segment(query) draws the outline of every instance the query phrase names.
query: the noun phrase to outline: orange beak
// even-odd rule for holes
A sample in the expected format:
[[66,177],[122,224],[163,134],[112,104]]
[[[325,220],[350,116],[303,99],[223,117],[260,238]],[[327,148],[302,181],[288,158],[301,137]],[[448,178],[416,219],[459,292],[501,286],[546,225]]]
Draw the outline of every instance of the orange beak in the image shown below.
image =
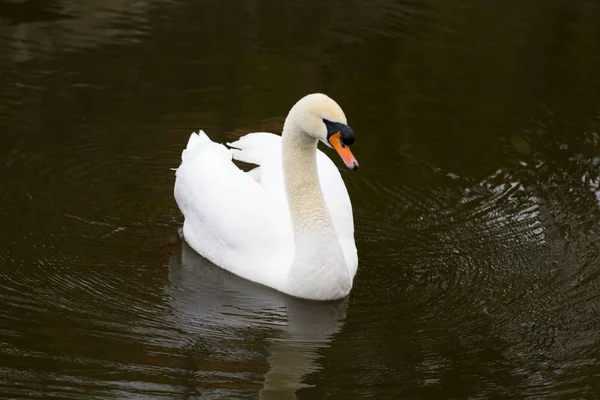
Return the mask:
[[344,162],[347,167],[353,171],[357,169],[359,165],[356,159],[350,150],[349,146],[342,143],[341,130],[329,136],[329,142],[340,156]]

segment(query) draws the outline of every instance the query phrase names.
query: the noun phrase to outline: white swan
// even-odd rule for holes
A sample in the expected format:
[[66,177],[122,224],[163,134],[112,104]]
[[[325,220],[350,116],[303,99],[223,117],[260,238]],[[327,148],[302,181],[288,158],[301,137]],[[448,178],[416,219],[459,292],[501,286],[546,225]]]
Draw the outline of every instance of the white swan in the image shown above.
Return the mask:
[[[354,141],[354,134],[348,125],[343,111],[335,101],[323,94],[311,94],[299,100],[291,109],[285,121],[282,136],[262,132],[247,134],[229,145],[231,149],[210,140],[203,131],[192,134],[182,156],[182,162],[177,171],[174,192],[177,203],[185,218],[183,229],[184,238],[193,249],[215,264],[239,276],[297,297],[316,300],[330,300],[342,298],[349,294],[358,264],[351,203],[341,175],[331,160],[316,148],[319,140],[336,150],[350,169],[355,170],[359,165],[348,148]],[[246,173],[240,170],[231,159],[256,164],[256,168]]]

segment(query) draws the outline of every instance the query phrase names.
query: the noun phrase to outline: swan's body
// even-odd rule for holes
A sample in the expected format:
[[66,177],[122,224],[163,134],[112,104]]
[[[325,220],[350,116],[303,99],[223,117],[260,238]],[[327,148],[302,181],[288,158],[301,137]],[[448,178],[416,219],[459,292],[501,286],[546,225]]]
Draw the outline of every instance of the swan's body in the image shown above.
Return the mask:
[[[175,198],[185,218],[183,232],[185,240],[199,253],[215,264],[237,275],[294,296],[318,300],[327,300],[345,297],[350,291],[358,264],[351,203],[341,175],[331,160],[316,148],[319,140],[331,141],[349,166],[354,169],[358,165],[347,148],[354,138],[340,107],[326,95],[314,94],[301,99],[291,110],[286,120],[282,136],[266,133],[251,133],[230,144],[232,149],[211,141],[203,131],[192,135],[182,155],[182,163],[176,172]],[[232,158],[259,166],[245,173],[232,162]]]

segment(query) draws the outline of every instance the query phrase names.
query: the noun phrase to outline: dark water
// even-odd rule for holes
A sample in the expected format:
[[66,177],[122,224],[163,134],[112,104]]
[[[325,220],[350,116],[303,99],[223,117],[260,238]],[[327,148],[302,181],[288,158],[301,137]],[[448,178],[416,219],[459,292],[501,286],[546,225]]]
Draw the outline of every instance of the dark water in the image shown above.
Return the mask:
[[[97,398],[430,399],[597,398],[600,391],[600,2],[588,0],[476,1],[322,1],[0,0],[0,398]],[[353,151],[362,165],[358,173],[343,175],[353,200],[360,265],[353,292],[346,301],[324,304],[299,301],[223,273],[174,240],[183,221],[172,196],[174,172],[190,131],[202,128],[218,141],[261,130],[279,131],[289,108],[301,95],[322,90],[341,103],[358,138]]]

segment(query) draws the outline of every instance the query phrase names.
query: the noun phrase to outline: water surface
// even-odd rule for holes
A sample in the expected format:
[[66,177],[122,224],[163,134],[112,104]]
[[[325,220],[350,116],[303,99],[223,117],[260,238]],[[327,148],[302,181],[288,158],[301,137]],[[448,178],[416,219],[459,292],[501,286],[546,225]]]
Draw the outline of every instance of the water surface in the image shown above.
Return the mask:
[[[260,1],[24,1],[0,0],[0,235],[0,396],[11,398],[212,398],[315,399],[381,398],[432,399],[594,398],[600,390],[600,3],[593,1],[532,1],[519,4],[493,1]],[[253,131],[280,131],[287,111],[299,97],[314,91],[326,92],[341,104],[358,138],[353,150],[362,166],[356,173],[342,172],[354,206],[360,264],[352,294],[345,301],[322,304],[298,300],[242,280],[215,267],[175,240],[183,220],[172,197],[175,169],[190,132],[201,128],[219,142]]]

